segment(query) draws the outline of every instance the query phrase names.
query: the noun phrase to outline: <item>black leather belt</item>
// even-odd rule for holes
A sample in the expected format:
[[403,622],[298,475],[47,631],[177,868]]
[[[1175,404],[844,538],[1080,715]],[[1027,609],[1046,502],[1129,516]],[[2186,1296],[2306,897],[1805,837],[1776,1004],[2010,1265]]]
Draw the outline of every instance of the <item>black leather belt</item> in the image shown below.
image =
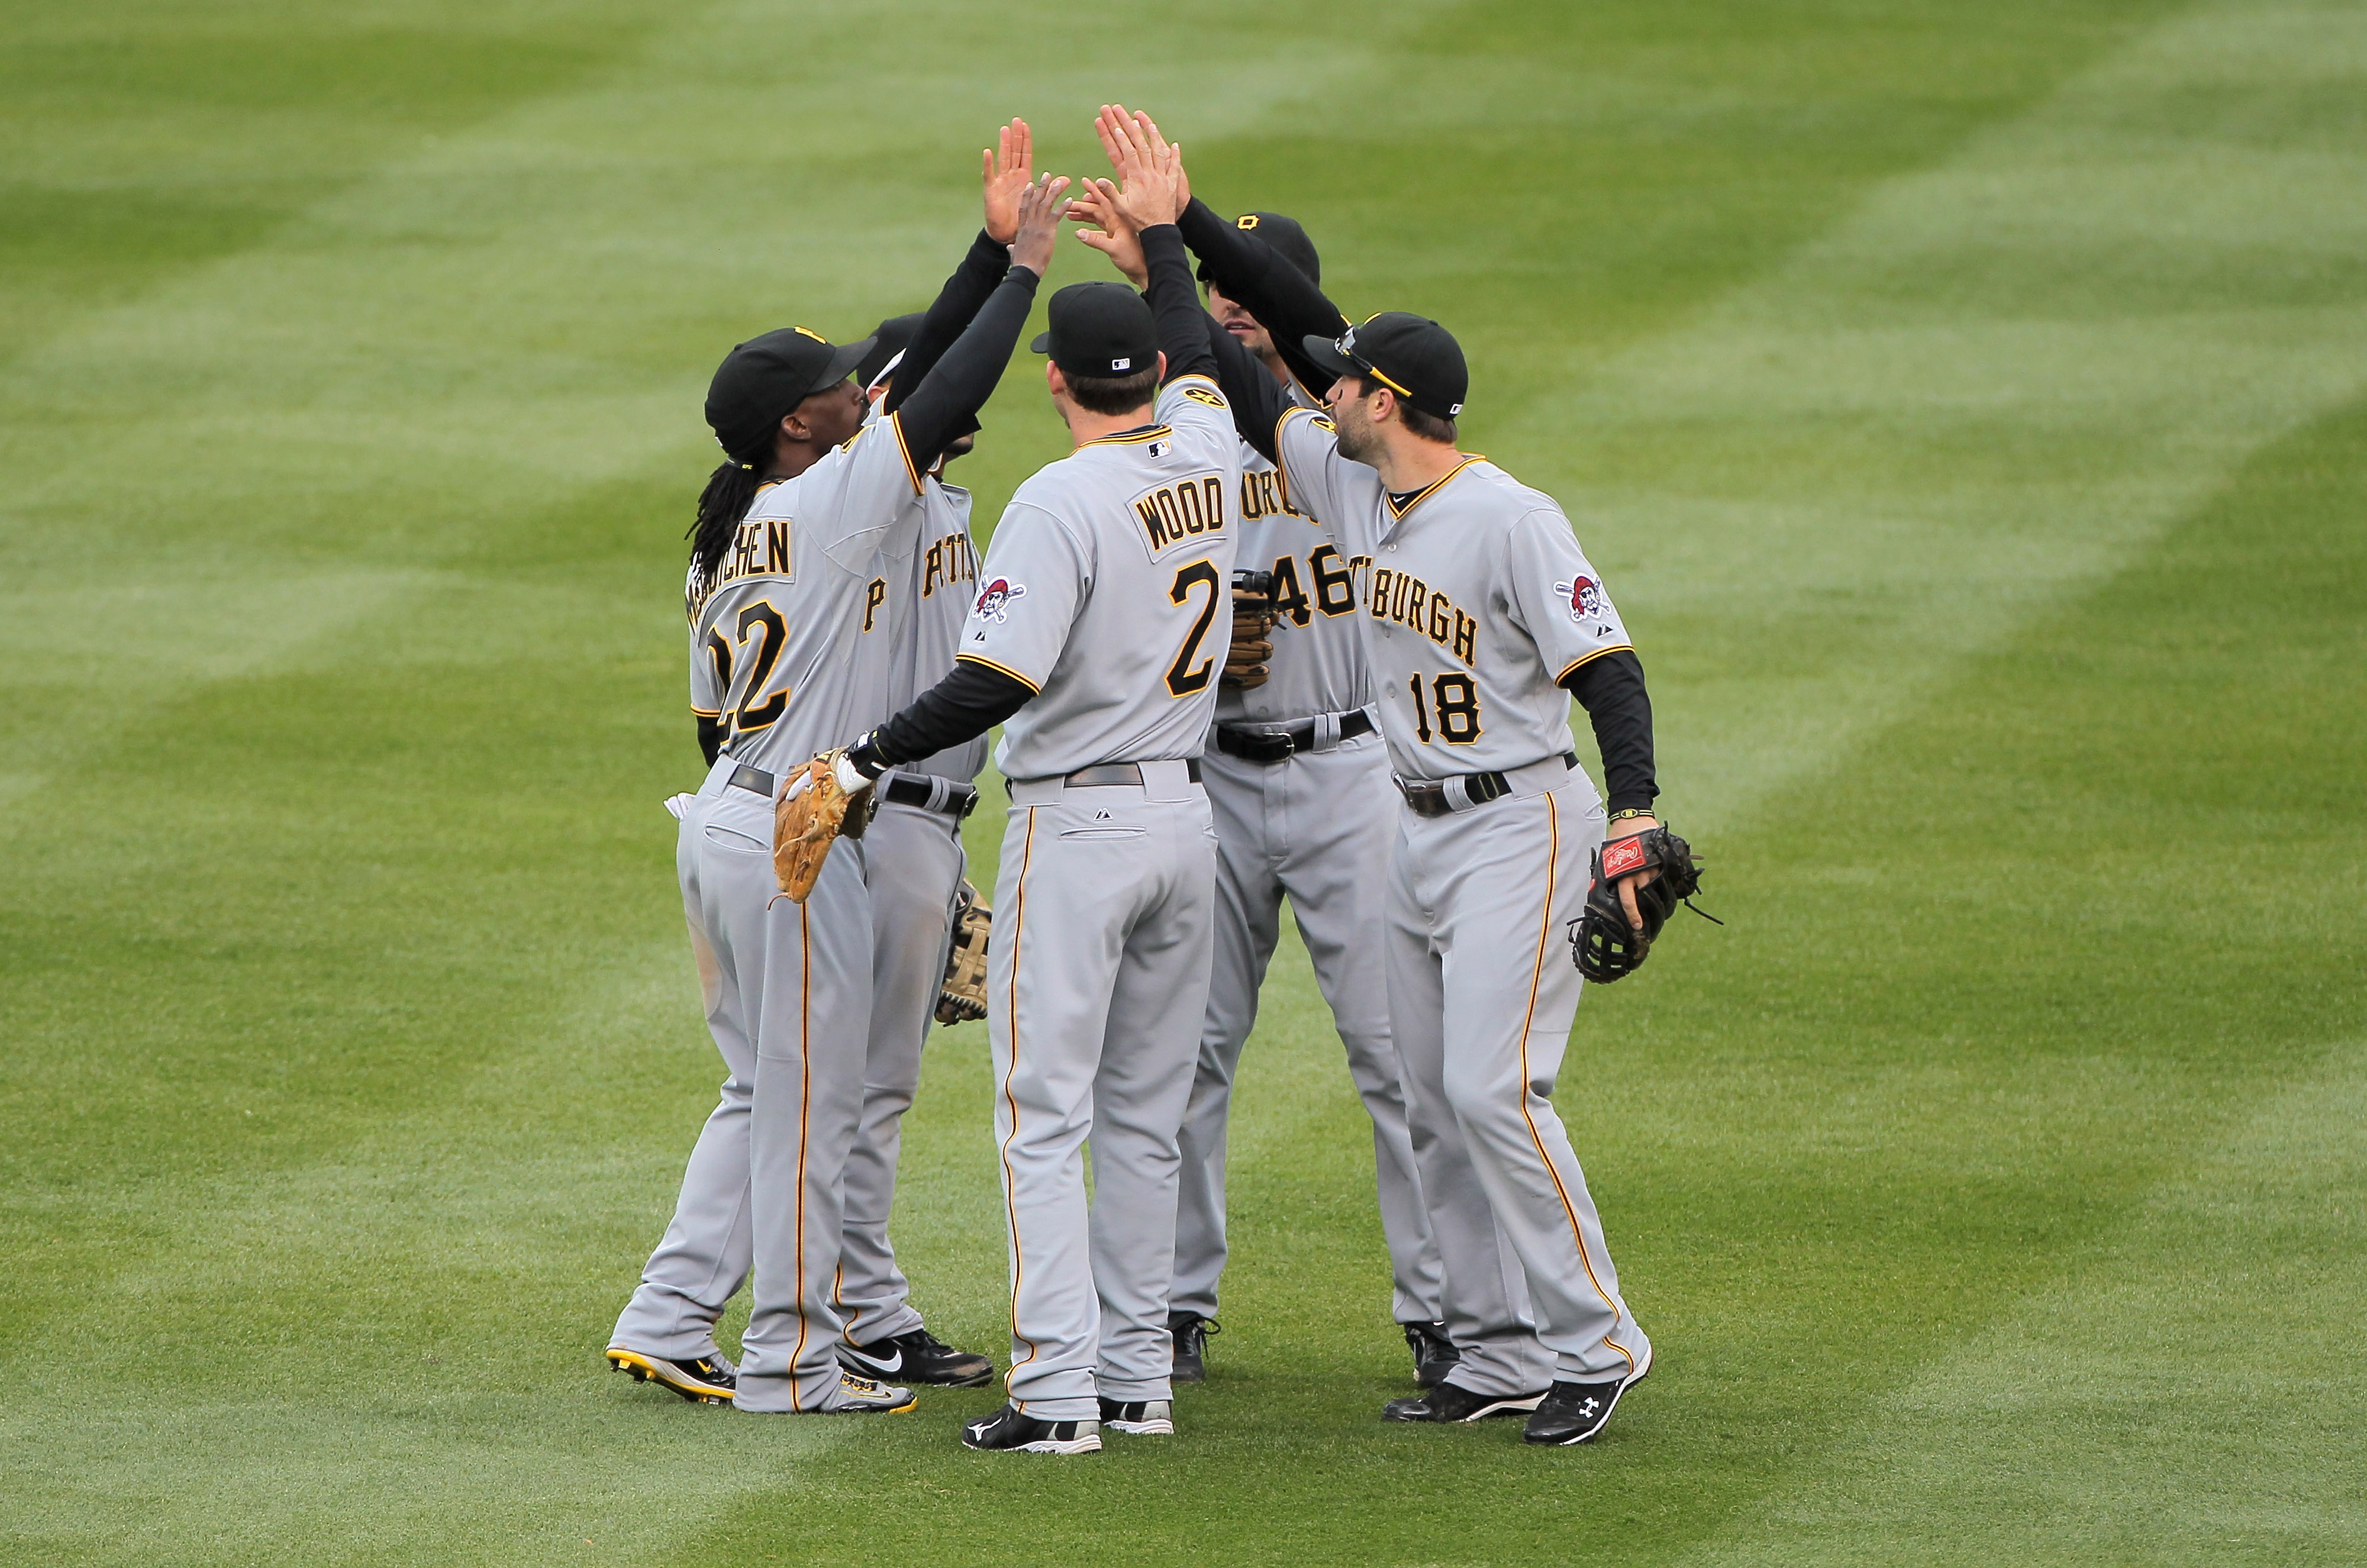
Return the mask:
[[[1142,784],[1143,777],[1140,767],[1137,763],[1124,762],[1094,765],[1066,775],[1063,781],[1070,787],[1082,787]],[[1194,783],[1201,782],[1201,767],[1197,758],[1186,761],[1187,778]]]
[[[1141,769],[1137,763],[1127,762],[1093,765],[1064,776],[1059,782],[1070,787],[1139,785],[1143,783]],[[1201,781],[1201,766],[1198,758],[1186,761],[1187,779],[1195,784]],[[1006,794],[1012,791],[1015,781],[1005,778]]]
[[[1282,730],[1257,730],[1240,727],[1217,725],[1215,740],[1220,751],[1255,762],[1268,764],[1281,761],[1300,751],[1311,750],[1316,739],[1317,725],[1312,721]],[[1371,732],[1375,727],[1368,710],[1359,709],[1340,717],[1337,739],[1344,740]]]
[[[1395,780],[1410,809],[1428,818],[1451,815],[1458,808],[1452,804],[1445,786],[1453,781],[1409,781],[1400,777]],[[1512,784],[1506,774],[1498,771],[1463,775],[1466,797],[1472,807],[1512,794]],[[1576,768],[1578,760],[1575,752],[1564,752],[1560,757],[1567,766]]]
[[776,794],[777,781],[772,773],[750,765],[741,764],[736,767],[729,781],[730,785],[761,795],[770,798]]
[[976,807],[980,795],[974,787],[947,780],[938,780],[932,784],[906,774],[889,778],[884,791],[884,799],[889,802],[938,812],[959,818],[966,818]]

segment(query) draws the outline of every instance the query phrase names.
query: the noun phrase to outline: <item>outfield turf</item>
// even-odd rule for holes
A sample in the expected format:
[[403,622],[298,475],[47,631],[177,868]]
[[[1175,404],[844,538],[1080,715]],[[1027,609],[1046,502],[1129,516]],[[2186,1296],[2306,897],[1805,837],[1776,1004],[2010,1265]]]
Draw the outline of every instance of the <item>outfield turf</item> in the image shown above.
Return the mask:
[[[0,19],[0,1563],[2330,1563],[2366,1561],[2367,992],[2367,11],[2356,4],[1875,0],[1375,7],[726,5],[85,0]],[[1278,957],[1233,1123],[1234,1258],[1209,1382],[1180,1400],[1181,1436],[1065,1464],[967,1454],[954,1434],[999,1392],[930,1393],[909,1417],[812,1424],[690,1407],[608,1373],[598,1352],[662,1222],[720,1068],[700,1026],[661,799],[696,781],[678,616],[683,525],[711,457],[698,396],[730,342],[791,320],[844,337],[926,300],[975,226],[975,148],[1022,112],[1049,168],[1092,172],[1092,107],[1113,96],[1157,111],[1210,201],[1304,218],[1346,309],[1416,308],[1455,328],[1477,367],[1465,443],[1560,496],[1619,598],[1653,677],[1667,810],[1708,855],[1714,928],[1687,920],[1639,978],[1587,998],[1558,1095],[1658,1365],[1597,1446],[1530,1451],[1511,1422],[1432,1432],[1375,1419],[1404,1378],[1356,1103],[1297,949]],[[934,1328],[1002,1357],[1006,1324],[983,1027],[933,1036],[894,1233]],[[1024,354],[962,466],[983,522],[1061,439]],[[971,821],[975,879],[990,884],[996,821]],[[1066,241],[1055,284],[1103,274]]]

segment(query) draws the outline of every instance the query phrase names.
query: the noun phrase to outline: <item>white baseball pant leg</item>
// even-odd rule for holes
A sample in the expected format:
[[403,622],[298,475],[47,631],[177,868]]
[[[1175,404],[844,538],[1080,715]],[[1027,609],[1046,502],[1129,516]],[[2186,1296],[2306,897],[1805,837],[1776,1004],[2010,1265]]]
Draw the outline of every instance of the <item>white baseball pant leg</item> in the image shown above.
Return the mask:
[[884,803],[862,839],[871,900],[874,951],[873,1002],[859,1126],[844,1172],[843,1255],[834,1300],[848,1338],[868,1345],[923,1326],[888,1234],[900,1149],[900,1122],[917,1091],[925,1036],[941,989],[950,939],[950,917],[965,868],[958,818],[919,807]]
[[735,1403],[742,1411],[816,1413],[844,1403],[835,1358],[841,1325],[830,1301],[842,1233],[841,1181],[859,1116],[871,1000],[871,925],[861,843],[843,840],[832,846],[814,888],[802,905],[780,897],[770,857],[774,804],[764,796],[727,785],[707,805],[696,840],[701,919],[719,961],[734,975],[755,1054],[748,1121],[753,1295]]
[[1577,770],[1546,793],[1515,795],[1439,818],[1402,812],[1391,881],[1389,995],[1417,1121],[1431,1124],[1421,1180],[1444,1258],[1444,1315],[1463,1358],[1448,1381],[1483,1395],[1535,1393],[1555,1379],[1591,1381],[1628,1374],[1646,1363],[1649,1346],[1625,1303],[1581,1168],[1551,1100],[1582,986],[1570,957],[1564,924],[1583,910],[1591,852],[1603,836],[1603,809],[1590,781]]
[[1218,836],[1216,936],[1209,998],[1193,1088],[1180,1142],[1183,1155],[1172,1309],[1216,1317],[1220,1276],[1228,1257],[1225,1191],[1229,1096],[1240,1056],[1254,1024],[1262,984],[1278,938],[1280,905],[1285,893],[1347,1056],[1351,1077],[1373,1123],[1376,1192],[1392,1272],[1392,1310],[1397,1322],[1431,1323],[1440,1318],[1440,1259],[1423,1204],[1408,1122],[1401,1067],[1389,1026],[1382,929],[1386,908],[1389,854],[1401,806],[1379,735],[1368,734],[1268,765],[1210,750],[1203,760],[1204,779]]
[[667,1359],[691,1359],[716,1352],[713,1325],[750,1272],[753,1243],[750,1222],[749,1125],[755,1066],[737,968],[719,956],[704,926],[697,853],[713,795],[710,789],[687,802],[678,830],[677,870],[709,1029],[728,1069],[719,1103],[703,1126],[685,1171],[675,1210],[610,1338],[609,1345]]
[[[1178,762],[1144,762],[1145,784],[1063,788],[1058,780],[1017,785],[1006,826],[995,898],[997,934],[990,949],[990,1021],[997,1095],[995,1133],[1009,1227],[1013,1335],[1011,1400],[1025,1413],[1050,1421],[1097,1417],[1097,1395],[1126,1401],[1171,1398],[1172,1339],[1166,1328],[1178,1171],[1177,1134],[1189,1093],[1209,973],[1216,841],[1205,795]],[[1082,1153],[1091,1137],[1095,1187],[1089,1213]]]

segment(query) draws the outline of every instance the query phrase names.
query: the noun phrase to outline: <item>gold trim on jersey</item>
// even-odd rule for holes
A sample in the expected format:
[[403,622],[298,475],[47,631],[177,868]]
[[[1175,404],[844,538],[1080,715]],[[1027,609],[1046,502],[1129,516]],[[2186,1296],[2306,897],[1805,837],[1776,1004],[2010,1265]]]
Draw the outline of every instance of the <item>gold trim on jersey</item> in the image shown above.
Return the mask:
[[1557,686],[1578,669],[1603,656],[1619,651],[1633,651],[1632,644],[1623,643],[1605,647],[1581,656],[1564,668],[1555,679],[1555,682]]
[[720,717],[724,710],[720,709],[711,710],[702,709],[693,705],[690,710],[696,717],[707,719],[716,719]]
[[1040,694],[1041,687],[1024,674],[996,661],[970,652],[962,652],[956,655],[957,660],[973,662],[1005,674],[1027,686],[1030,692]]
[[1388,492],[1384,491],[1383,499],[1394,518],[1401,519],[1471,465],[1485,460],[1484,454],[1465,455],[1456,467],[1430,485],[1416,493],[1401,508]]
[[1154,424],[1140,430],[1097,438],[1080,444],[1079,450],[1096,445],[1114,445],[1135,444],[1154,440],[1172,434],[1172,429],[1164,424]]

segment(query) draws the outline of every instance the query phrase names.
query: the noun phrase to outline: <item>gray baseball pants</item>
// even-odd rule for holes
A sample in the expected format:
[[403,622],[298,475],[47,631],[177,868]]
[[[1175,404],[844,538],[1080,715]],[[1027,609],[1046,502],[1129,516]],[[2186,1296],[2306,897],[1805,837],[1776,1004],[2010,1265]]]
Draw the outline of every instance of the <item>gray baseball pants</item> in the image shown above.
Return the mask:
[[833,846],[813,891],[801,906],[779,897],[771,863],[773,801],[726,784],[734,764],[721,760],[683,815],[676,859],[712,1029],[731,1076],[694,1150],[674,1218],[611,1341],[655,1355],[691,1356],[713,1348],[712,1325],[742,1277],[753,1281],[735,1404],[757,1412],[819,1412],[843,1403],[836,1357],[841,1325],[830,1300],[841,1247],[841,1179],[859,1121],[872,990],[871,925],[861,843]]
[[834,1302],[849,1338],[866,1346],[923,1326],[888,1235],[900,1148],[900,1122],[917,1091],[923,1044],[944,976],[950,937],[950,917],[966,865],[957,816],[913,806],[883,803],[862,840],[871,902],[874,951],[873,999],[859,1127],[844,1172],[843,1250]]
[[1227,1130],[1232,1081],[1257,1014],[1260,989],[1278,938],[1282,899],[1286,897],[1346,1054],[1352,1079],[1372,1120],[1378,1202],[1394,1279],[1393,1313],[1399,1322],[1430,1323],[1440,1318],[1440,1261],[1422,1201],[1408,1126],[1401,1068],[1389,1025],[1382,928],[1387,902],[1387,858],[1402,807],[1379,734],[1370,733],[1269,764],[1209,750],[1203,760],[1204,780],[1217,833],[1217,911],[1212,975],[1195,1078],[1180,1140],[1182,1164],[1172,1309],[1216,1316],[1219,1277],[1227,1260],[1226,1197]]
[[[1059,778],[1014,784],[1002,850],[988,976],[997,1154],[1006,1202],[1013,1329],[1011,1399],[1025,1413],[1052,1421],[1097,1417],[1097,1395],[1125,1401],[1169,1399],[1172,1341],[1166,1329],[1178,1175],[1178,1131],[1189,1095],[1210,969],[1216,844],[1206,795],[1180,761],[1141,762],[1142,784],[1066,786]],[[1082,1148],[1091,1138],[1094,1192],[1088,1209]]]
[[1422,1189],[1444,1259],[1444,1316],[1462,1359],[1447,1381],[1482,1395],[1535,1393],[1557,1378],[1585,1382],[1626,1375],[1648,1364],[1649,1346],[1624,1301],[1596,1211],[1552,1096],[1581,989],[1564,930],[1583,909],[1591,854],[1604,834],[1604,810],[1590,780],[1557,759],[1512,773],[1513,795],[1438,818],[1400,811],[1387,908],[1388,991],[1397,1043],[1405,1064]]

